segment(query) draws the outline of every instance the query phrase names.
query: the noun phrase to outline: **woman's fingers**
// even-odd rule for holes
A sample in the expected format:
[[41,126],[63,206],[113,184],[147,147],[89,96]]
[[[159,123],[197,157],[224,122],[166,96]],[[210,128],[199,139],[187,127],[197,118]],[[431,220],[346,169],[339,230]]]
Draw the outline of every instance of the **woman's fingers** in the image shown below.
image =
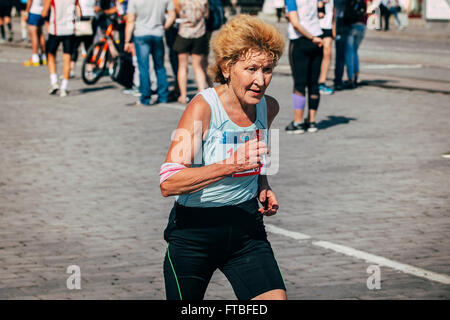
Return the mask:
[[264,204],[267,198],[266,195],[267,197],[267,191],[268,190],[265,189],[261,190],[261,191],[259,195],[259,201],[263,204]]

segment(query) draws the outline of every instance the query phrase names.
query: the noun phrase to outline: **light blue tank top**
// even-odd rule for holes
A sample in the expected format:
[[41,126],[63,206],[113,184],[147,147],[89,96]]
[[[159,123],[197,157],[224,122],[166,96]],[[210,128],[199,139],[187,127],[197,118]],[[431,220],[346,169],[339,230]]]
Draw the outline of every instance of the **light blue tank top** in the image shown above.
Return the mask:
[[[241,127],[230,120],[214,88],[209,88],[199,92],[209,105],[211,110],[211,116],[208,134],[206,138],[202,143],[202,165],[196,166],[204,166],[216,163],[227,158],[236,151],[240,144],[255,136],[257,129],[267,129],[267,107],[265,97],[256,105],[257,111],[256,121],[251,126],[245,127]],[[233,177],[229,176],[208,186],[201,190],[194,193],[181,195],[176,197],[176,201],[183,206],[194,207],[215,207],[231,205],[235,205],[251,199],[257,196],[258,186],[258,175],[249,175],[251,176]]]

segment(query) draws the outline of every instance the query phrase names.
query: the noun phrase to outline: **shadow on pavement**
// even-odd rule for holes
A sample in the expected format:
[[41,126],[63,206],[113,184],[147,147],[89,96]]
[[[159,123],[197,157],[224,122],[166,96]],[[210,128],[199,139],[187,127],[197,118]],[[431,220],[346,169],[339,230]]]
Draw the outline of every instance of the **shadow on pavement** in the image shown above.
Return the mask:
[[385,85],[385,84],[398,82],[399,81],[391,80],[385,80],[377,79],[375,80],[364,80],[358,83],[358,86],[376,86]]
[[77,90],[76,95],[79,94],[83,94],[93,92],[110,89],[117,88],[117,86],[111,85],[103,85],[105,86],[97,87],[90,87],[79,89]]
[[354,121],[358,120],[356,118],[341,116],[336,116],[330,115],[332,116],[328,116],[328,119],[321,120],[317,125],[318,129],[320,130],[324,130],[331,127],[343,124],[347,124],[351,122],[349,121]]

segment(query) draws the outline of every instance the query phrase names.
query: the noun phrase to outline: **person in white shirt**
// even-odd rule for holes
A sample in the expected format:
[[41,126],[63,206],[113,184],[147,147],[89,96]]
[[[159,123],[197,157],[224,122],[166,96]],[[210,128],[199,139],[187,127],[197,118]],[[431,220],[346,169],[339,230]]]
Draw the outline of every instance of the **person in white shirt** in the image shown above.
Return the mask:
[[[51,86],[48,92],[53,95],[60,91],[60,97],[66,97],[68,93],[68,85],[70,74],[70,69],[71,55],[73,50],[76,10],[78,7],[78,14],[81,15],[81,9],[77,0],[45,0],[42,15],[45,18],[50,12],[49,35],[47,44],[48,62],[50,77],[50,82]],[[61,42],[63,45],[63,78],[60,88],[58,84],[58,77],[56,71],[56,53]]]
[[92,30],[92,34],[85,34],[81,35],[75,34],[73,49],[71,56],[71,65],[70,78],[75,78],[75,73],[76,63],[78,59],[78,53],[81,42],[84,46],[84,55],[86,52],[93,43],[94,37],[94,30],[96,30],[96,26],[95,19],[96,14],[94,8],[95,8],[96,0],[78,0],[81,9],[82,17],[80,22],[91,26]]

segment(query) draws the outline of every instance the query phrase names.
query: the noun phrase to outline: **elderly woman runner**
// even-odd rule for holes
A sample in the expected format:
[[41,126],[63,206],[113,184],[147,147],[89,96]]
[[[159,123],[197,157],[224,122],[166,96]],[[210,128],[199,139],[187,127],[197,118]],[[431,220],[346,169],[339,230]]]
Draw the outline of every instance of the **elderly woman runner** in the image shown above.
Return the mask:
[[242,300],[259,299],[286,299],[285,285],[264,228],[263,217],[274,215],[278,209],[278,201],[268,182],[267,176],[261,174],[262,160],[268,149],[261,132],[268,129],[280,109],[276,99],[264,94],[272,78],[272,73],[283,51],[285,38],[274,27],[254,17],[241,15],[232,19],[215,34],[211,42],[215,60],[209,71],[219,86],[203,90],[189,103],[180,120],[167,156],[160,173],[160,188],[163,196],[177,196],[163,237],[168,243],[164,264],[164,274],[167,299],[179,299],[196,300],[203,299],[210,279],[216,269],[221,270],[230,282],[238,299]]

